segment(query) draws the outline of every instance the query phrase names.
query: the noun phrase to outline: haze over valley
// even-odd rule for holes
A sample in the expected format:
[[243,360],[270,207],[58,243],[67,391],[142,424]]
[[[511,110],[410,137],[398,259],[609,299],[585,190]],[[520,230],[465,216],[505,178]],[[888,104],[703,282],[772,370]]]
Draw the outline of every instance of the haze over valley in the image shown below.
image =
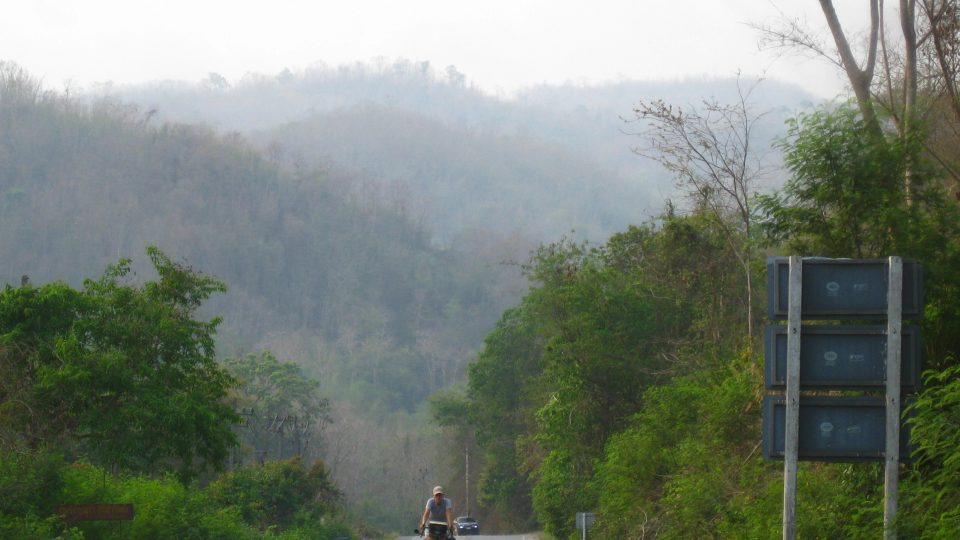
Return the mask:
[[[343,491],[376,524],[399,527],[406,508],[416,506],[423,467],[408,463],[415,456],[428,462],[429,436],[413,426],[423,421],[424,399],[434,391],[465,383],[465,372],[497,318],[527,291],[521,268],[538,245],[566,238],[598,242],[615,232],[652,219],[673,194],[673,180],[655,163],[633,154],[635,123],[626,122],[637,99],[695,100],[704,94],[723,99],[737,96],[737,80],[695,80],[673,83],[623,83],[601,87],[541,86],[508,100],[485,95],[454,69],[438,72],[426,63],[401,61],[389,66],[356,65],[346,69],[317,69],[246,78],[233,84],[213,75],[201,83],[172,82],[113,88],[107,93],[68,95],[49,89],[16,64],[4,63],[0,104],[0,187],[4,198],[0,224],[0,278],[13,285],[27,274],[34,285],[61,280],[77,286],[121,258],[132,258],[136,272],[150,276],[143,250],[150,244],[199,271],[225,280],[229,290],[206,303],[204,313],[222,316],[217,349],[222,356],[253,354],[267,350],[319,380],[321,392],[332,400],[332,421],[312,452],[326,460]],[[763,127],[766,146],[780,132],[783,118],[811,105],[815,99],[796,88],[764,81],[754,89],[755,107],[772,111]],[[409,453],[394,453],[399,440]]]
[[[596,538],[956,538],[960,536],[960,104],[960,0],[865,2],[749,0],[452,2],[191,0],[53,2],[11,2],[0,19],[0,538],[316,540],[398,540],[430,521],[456,519],[457,536],[545,540]],[[791,306],[786,327],[773,311],[783,290]],[[812,287],[818,269],[853,271]],[[779,348],[798,311],[805,322]],[[819,294],[840,310],[814,311]],[[861,267],[886,281],[861,283]],[[794,376],[777,379],[781,359]]]

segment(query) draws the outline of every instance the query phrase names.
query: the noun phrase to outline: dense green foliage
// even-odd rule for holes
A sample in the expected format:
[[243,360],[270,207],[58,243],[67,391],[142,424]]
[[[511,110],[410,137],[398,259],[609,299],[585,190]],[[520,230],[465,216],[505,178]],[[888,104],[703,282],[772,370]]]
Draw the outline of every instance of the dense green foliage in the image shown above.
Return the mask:
[[[286,461],[268,460],[258,467],[233,469],[219,476],[205,478],[212,483],[202,489],[192,480],[205,469],[221,470],[238,441],[234,431],[241,419],[229,401],[247,401],[276,417],[293,415],[312,429],[325,420],[326,402],[317,396],[317,382],[304,377],[296,365],[279,362],[269,353],[232,360],[224,367],[215,360],[214,336],[219,319],[196,320],[196,312],[212,293],[224,290],[224,283],[171,260],[156,248],[147,249],[158,279],[138,284],[130,282],[128,259],[109,267],[99,280],[87,280],[81,291],[62,284],[7,286],[0,295],[0,485],[0,537],[50,539],[69,532],[71,538],[194,538],[199,539],[330,538],[351,536],[352,529],[341,506],[341,497],[321,461],[304,468],[299,457]],[[57,504],[133,503],[136,517],[128,524],[81,522],[68,526],[54,514]],[[227,368],[243,379],[233,379]]]
[[[563,240],[541,246],[524,269],[531,286],[520,301],[502,314],[469,368],[476,343],[522,288],[505,279],[502,262],[527,246],[521,234],[445,230],[458,245],[439,250],[404,192],[404,182],[451,176],[441,202],[497,193],[473,218],[496,206],[507,226],[532,195],[543,203],[578,197],[577,179],[591,168],[513,132],[492,143],[483,134],[408,113],[369,108],[335,111],[264,135],[265,153],[234,136],[195,126],[152,123],[153,115],[108,98],[85,105],[48,91],[6,64],[0,67],[0,276],[9,283],[26,271],[37,285],[5,286],[0,301],[0,537],[50,538],[67,533],[54,505],[83,502],[134,502],[138,515],[131,524],[78,523],[72,537],[227,538],[329,538],[357,533],[340,507],[397,529],[414,520],[430,485],[464,478],[468,456],[486,530],[544,528],[560,539],[575,538],[574,512],[596,511],[594,536],[604,538],[765,538],[778,536],[782,501],[781,466],[760,459],[760,346],[747,337],[747,271],[762,285],[762,260],[738,261],[738,255],[768,252],[841,257],[905,256],[924,267],[927,306],[923,329],[926,382],[911,411],[915,461],[902,474],[899,531],[910,538],[959,538],[960,374],[956,366],[960,344],[960,222],[956,202],[944,194],[943,169],[925,159],[930,135],[913,130],[913,140],[867,134],[855,112],[845,106],[798,117],[781,145],[790,178],[780,192],[759,197],[752,237],[737,217],[711,213],[708,199],[681,216],[669,205],[658,219],[616,233],[600,245]],[[882,527],[882,470],[877,464],[803,464],[798,477],[798,534],[804,538],[875,538]],[[347,165],[374,172],[343,173],[318,154],[297,155],[318,146],[342,154],[373,140],[367,152],[393,154],[394,161],[361,156]],[[151,247],[148,267],[122,258],[145,245],[159,245],[228,280],[232,289]],[[558,159],[527,174],[530,184],[507,182],[533,149]],[[396,132],[437,143],[454,157],[428,160],[424,147],[409,153]],[[219,365],[214,356],[216,340],[235,355]],[[276,458],[323,453],[330,458],[305,467],[310,460]],[[478,158],[481,145],[503,155],[499,161]],[[119,258],[98,281],[81,278]],[[603,216],[589,215],[580,222],[604,229]],[[433,393],[460,380],[469,371],[467,387]],[[270,85],[254,85],[225,97],[250,95]],[[352,142],[337,148],[337,134],[349,134]],[[443,222],[465,215],[450,207]],[[558,180],[547,197],[544,179]],[[403,164],[394,176],[387,163]]]
[[234,406],[242,416],[242,423],[238,431],[243,446],[238,461],[248,461],[243,458],[249,456],[260,461],[267,459],[280,459],[311,454],[311,445],[316,445],[319,433],[329,421],[329,401],[321,397],[319,391],[319,381],[305,376],[299,366],[292,362],[281,362],[268,350],[260,354],[228,359],[224,363],[224,368],[239,380],[239,386],[232,399]]
[[836,111],[824,111],[802,116],[790,122],[788,138],[782,143],[786,151],[785,161],[792,174],[780,194],[761,197],[762,210],[770,215],[765,225],[773,243],[786,242],[789,249],[804,255],[871,257],[894,252],[909,256],[930,246],[916,243],[924,240],[935,242],[937,238],[917,234],[926,223],[923,213],[933,194],[926,192],[932,187],[924,174],[915,177],[913,188],[920,203],[909,207],[905,203],[907,194],[903,187],[906,158],[918,149],[897,139],[879,140],[869,135],[854,109],[842,108]]
[[[496,264],[527,252],[530,242],[519,235],[464,234],[454,246],[437,246],[402,189],[392,189],[386,180],[324,163],[314,166],[283,152],[261,151],[237,133],[222,133],[213,127],[159,122],[155,111],[109,97],[71,96],[44,90],[38,81],[9,63],[0,63],[0,283],[20,284],[21,276],[52,295],[43,302],[69,302],[69,290],[55,296],[52,283],[75,289],[119,259],[133,258],[127,279],[136,283],[155,272],[141,255],[146,245],[155,245],[178,260],[223,279],[230,289],[209,299],[197,312],[204,318],[223,317],[214,338],[221,356],[241,358],[270,349],[281,363],[297,363],[304,377],[320,382],[319,394],[331,401],[333,443],[323,446],[317,429],[306,446],[311,458],[328,451],[327,463],[350,503],[369,504],[392,518],[380,524],[399,529],[413,506],[403,495],[422,487],[401,465],[410,461],[394,454],[395,438],[411,440],[413,454],[432,460],[433,438],[420,436],[417,412],[430,392],[464,379],[467,362],[501,311],[515,300],[522,285],[515,266]],[[252,449],[269,443],[271,459],[281,452],[281,435],[275,430],[261,442],[249,441]],[[282,454],[287,455],[298,446],[284,423]],[[386,472],[369,465],[394,461]],[[118,447],[103,448],[114,452],[141,458]],[[1,363],[0,372],[21,367]],[[241,451],[233,459],[253,459]]]
[[[81,462],[69,464],[49,453],[27,458],[23,455],[0,453],[0,535],[4,538],[33,539],[67,538],[116,539],[122,538],[239,540],[282,539],[331,539],[352,536],[350,523],[337,502],[338,494],[319,463],[307,470],[298,460],[273,462],[263,467],[233,470],[204,489],[181,483],[173,477],[115,476],[101,468]],[[134,519],[128,522],[78,522],[69,526],[53,515],[56,505],[84,504],[93,502],[134,504]]]
[[[504,315],[470,370],[470,417],[486,459],[479,487],[490,512],[529,515],[558,538],[579,538],[573,519],[575,512],[596,511],[594,536],[605,538],[772,538],[780,535],[782,510],[782,465],[763,461],[760,454],[760,407],[763,391],[757,346],[746,341],[742,276],[727,245],[762,240],[728,236],[742,230],[729,225],[722,236],[701,209],[680,217],[669,211],[656,224],[628,229],[596,248],[563,243],[541,247],[528,269],[534,285],[518,307]],[[867,136],[854,111],[842,108],[799,117],[782,143],[791,177],[781,192],[758,198],[763,240],[770,248],[805,255],[867,258],[895,254],[918,260],[924,269],[927,306],[923,329],[927,380],[911,411],[915,462],[903,473],[898,527],[904,538],[952,538],[960,534],[957,512],[958,410],[957,334],[960,275],[956,270],[960,219],[955,202],[946,197],[938,168],[925,163],[921,145]],[[797,531],[802,538],[873,538],[883,530],[883,473],[881,465],[802,463],[798,474]],[[513,519],[515,526],[530,526],[521,519]],[[910,162],[910,183],[903,182]]]
[[[734,259],[722,237],[707,226],[710,220],[701,215],[689,217],[666,215],[662,224],[636,227],[614,237],[598,249],[566,242],[545,246],[535,254],[527,273],[536,284],[517,309],[507,312],[487,339],[484,349],[470,370],[470,417],[486,460],[480,486],[482,501],[510,516],[512,526],[526,526],[531,515],[560,538],[571,533],[573,512],[596,507],[599,492],[590,481],[609,438],[629,427],[633,415],[644,409],[645,391],[678,376],[719,365],[705,356],[684,353],[693,350],[734,355],[739,335],[728,331],[745,324],[745,318],[736,316],[742,305],[731,298],[743,288],[740,273],[714,271]],[[529,510],[517,511],[527,498],[532,502]]]
[[530,501],[531,482],[527,478],[530,465],[525,454],[527,441],[535,426],[534,413],[546,390],[538,382],[539,358],[543,348],[542,339],[535,333],[535,319],[524,309],[512,309],[505,312],[495,329],[486,337],[484,350],[470,367],[470,389],[471,403],[482,401],[486,407],[471,406],[468,410],[470,422],[475,427],[477,442],[484,451],[485,465],[480,476],[480,502],[512,528],[532,528],[535,523]]
[[[945,190],[937,170],[924,161],[919,141],[904,142],[894,137],[879,140],[869,135],[852,109],[842,108],[801,117],[791,124],[789,138],[785,140],[786,162],[793,175],[779,195],[761,197],[759,201],[769,242],[775,245],[782,243],[791,253],[833,257],[882,257],[893,253],[920,261],[924,271],[927,316],[922,329],[926,367],[941,369],[953,363],[960,348],[960,293],[960,245],[955,241],[960,233],[960,209]],[[909,189],[904,186],[905,165],[908,161],[914,164]]]
[[951,538],[960,534],[960,490],[957,486],[957,479],[960,474],[960,365],[954,365],[939,372],[934,371],[928,372],[925,382],[926,390],[920,394],[912,408],[916,415],[911,419],[912,441],[918,447],[916,473],[909,480],[907,510],[902,520],[906,528],[914,530],[917,537],[932,538]]
[[685,376],[646,392],[644,409],[633,417],[628,428],[610,438],[593,487],[600,494],[599,503],[604,518],[600,526],[606,536],[619,537],[632,534],[639,528],[658,538],[688,538],[702,531],[716,530],[722,538],[764,538],[774,536],[773,530],[747,533],[738,529],[744,520],[740,515],[771,505],[764,475],[773,468],[748,457],[756,451],[759,438],[755,380],[747,362],[734,362],[729,370]]
[[125,260],[108,268],[100,280],[88,280],[79,292],[60,282],[41,286],[6,287],[0,294],[0,351],[4,378],[0,390],[0,403],[3,449],[54,447],[85,456],[103,466],[114,466],[126,471],[151,472],[166,469],[176,470],[185,481],[207,467],[220,467],[235,439],[230,426],[239,419],[224,400],[234,381],[215,361],[214,335],[218,320],[195,321],[195,312],[209,295],[224,288],[222,283],[172,261],[153,247],[149,254],[159,278],[141,285],[124,283],[131,263]]
[[[225,135],[200,125],[151,123],[150,113],[110,97],[86,103],[40,88],[39,83],[12,65],[1,63],[0,72],[0,281],[17,284],[24,273],[36,284],[60,281],[76,286],[115,260],[140,254],[145,246],[154,245],[230,283],[230,290],[210,300],[205,309],[223,316],[218,337],[221,352],[239,354],[266,349],[282,351],[282,359],[295,359],[336,398],[351,399],[376,411],[414,410],[423,398],[423,382],[436,389],[461,379],[467,359],[460,351],[473,349],[514,294],[492,289],[511,269],[477,261],[468,250],[482,250],[464,238],[462,249],[437,249],[401,194],[392,192],[374,178],[330,167],[282,166],[234,133]],[[435,381],[407,375],[435,370]],[[132,266],[133,272],[149,272],[148,264]]]
[[282,531],[298,524],[302,526],[321,521],[323,515],[334,509],[339,495],[330,481],[322,463],[317,461],[309,470],[305,470],[297,457],[287,461],[274,461],[265,463],[262,467],[238,469],[211,483],[208,489],[212,500],[223,506],[233,506],[239,510],[244,522],[254,524],[262,531],[272,526]]

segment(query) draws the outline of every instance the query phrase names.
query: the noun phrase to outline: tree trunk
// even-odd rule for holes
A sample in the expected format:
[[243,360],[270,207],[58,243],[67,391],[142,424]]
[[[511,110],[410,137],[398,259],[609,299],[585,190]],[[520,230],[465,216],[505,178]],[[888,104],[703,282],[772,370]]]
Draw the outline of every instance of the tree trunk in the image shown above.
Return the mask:
[[868,56],[864,67],[860,68],[849,45],[831,0],[819,0],[835,43],[844,69],[850,82],[864,121],[871,133],[880,137],[882,132],[874,110],[871,91],[871,87],[876,62],[880,15],[879,8],[879,0],[870,0],[871,20],[871,25]]
[[[949,98],[951,107],[956,121],[960,122],[960,96],[958,96],[956,74],[948,58],[949,36],[955,36],[951,31],[956,28],[956,15],[948,12],[949,3],[945,0],[938,6],[936,2],[931,0],[925,0],[922,5],[930,26],[930,38],[933,42],[937,64],[939,68],[945,90]],[[955,47],[956,41],[954,37],[953,42]],[[950,20],[943,20],[949,16]]]
[[[904,38],[905,51],[904,64],[904,110],[901,133],[904,140],[908,140],[912,135],[912,125],[915,121],[916,115],[917,84],[917,42],[915,8],[915,0],[900,0],[900,10],[901,26]],[[909,207],[912,203],[913,165],[909,160],[905,166],[904,181],[904,191],[905,201]]]

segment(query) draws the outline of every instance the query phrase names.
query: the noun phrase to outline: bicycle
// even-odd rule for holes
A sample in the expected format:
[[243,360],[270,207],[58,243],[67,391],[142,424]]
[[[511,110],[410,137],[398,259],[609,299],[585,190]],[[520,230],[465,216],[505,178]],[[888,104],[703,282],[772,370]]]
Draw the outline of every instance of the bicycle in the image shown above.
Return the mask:
[[428,540],[456,540],[453,533],[444,522],[430,521],[425,529],[414,529],[414,532],[423,538],[426,532]]

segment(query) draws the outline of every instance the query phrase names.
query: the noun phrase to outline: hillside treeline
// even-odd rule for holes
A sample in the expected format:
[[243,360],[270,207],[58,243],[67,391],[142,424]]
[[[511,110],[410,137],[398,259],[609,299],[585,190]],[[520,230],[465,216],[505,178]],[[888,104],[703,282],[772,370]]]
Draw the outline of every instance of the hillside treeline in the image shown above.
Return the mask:
[[[156,112],[158,118],[172,121],[210,124],[218,129],[248,132],[257,145],[286,163],[341,167],[377,178],[409,197],[408,210],[424,224],[432,238],[444,245],[459,243],[461,234],[483,234],[490,230],[526,238],[534,243],[555,241],[564,235],[597,241],[655,214],[673,190],[673,179],[653,163],[637,158],[631,150],[636,141],[624,134],[641,130],[639,123],[625,123],[636,100],[667,96],[677,103],[696,103],[709,96],[725,102],[736,97],[734,79],[710,80],[698,79],[657,83],[627,82],[596,87],[570,85],[533,87],[512,98],[487,95],[472,86],[468,77],[451,66],[441,70],[427,62],[381,60],[338,66],[317,64],[272,75],[252,74],[232,82],[211,73],[209,80],[192,83],[170,81],[103,90]],[[769,112],[761,121],[763,134],[757,138],[763,146],[782,130],[784,117],[811,106],[812,99],[798,88],[767,81],[754,95],[757,108]]]
[[[233,87],[212,75],[207,87],[143,92],[139,107],[112,97],[83,100],[49,91],[10,63],[0,66],[0,266],[0,372],[0,526],[20,537],[44,538],[67,530],[52,514],[56,503],[130,501],[142,507],[131,534],[232,538],[357,536],[350,515],[396,530],[409,530],[431,485],[445,483],[461,511],[478,515],[486,531],[544,528],[559,538],[578,537],[572,516],[581,511],[597,512],[597,538],[762,538],[779,536],[782,500],[781,465],[762,461],[760,451],[764,258],[767,254],[912,258],[924,265],[927,307],[923,328],[925,384],[913,410],[914,462],[903,470],[899,529],[904,537],[957,537],[960,374],[956,366],[960,317],[957,207],[950,178],[954,122],[935,98],[910,132],[876,131],[851,105],[828,108],[792,119],[781,146],[789,179],[781,191],[730,200],[718,186],[690,183],[691,168],[669,164],[693,197],[644,221],[647,187],[619,190],[630,169],[611,145],[592,148],[593,160],[574,154],[601,139],[632,146],[611,106],[636,87],[536,89],[507,104],[478,94],[455,69],[438,82],[429,65],[402,63],[259,78]],[[798,522],[802,538],[874,538],[882,527],[882,468],[875,464],[808,464],[800,466]],[[548,238],[522,269],[529,283],[516,283],[514,262],[540,233]],[[77,530],[93,537],[112,535],[107,527],[88,523]],[[573,94],[595,100],[600,106],[571,107]],[[254,127],[263,130],[250,137],[216,130]],[[583,229],[606,240],[583,243]],[[422,403],[433,394],[433,422]],[[886,111],[885,128],[899,119]]]
[[666,98],[641,103],[637,117],[653,121],[654,130],[646,132],[648,155],[671,172],[693,201],[690,212],[676,212],[670,204],[658,219],[615,235],[593,247],[564,242],[543,246],[527,268],[532,287],[518,307],[504,314],[470,371],[469,390],[463,395],[446,394],[434,402],[436,419],[449,422],[448,410],[464,410],[460,432],[473,433],[485,460],[480,475],[479,496],[491,513],[487,521],[509,528],[545,528],[559,538],[579,538],[574,513],[596,511],[594,536],[602,538],[773,538],[781,536],[783,501],[782,464],[760,458],[763,354],[757,324],[762,322],[764,256],[790,254],[844,258],[883,258],[898,255],[919,261],[924,270],[925,306],[922,327],[924,385],[907,409],[912,461],[901,466],[897,519],[885,532],[883,464],[801,463],[797,481],[796,534],[798,538],[953,538],[960,536],[960,490],[956,481],[960,459],[960,302],[958,182],[957,4],[949,1],[913,3],[897,12],[899,27],[888,35],[873,3],[868,52],[852,49],[830,1],[821,2],[836,50],[821,44],[796,20],[759,28],[765,46],[797,49],[832,59],[847,77],[856,100],[798,115],[787,122],[787,134],[779,143],[788,177],[780,190],[758,193],[748,151],[753,117],[744,107],[705,101],[698,111]]
[[[418,433],[416,414],[423,399],[433,391],[464,378],[465,365],[500,312],[522,291],[515,267],[505,263],[526,252],[527,241],[508,235],[465,233],[452,248],[437,248],[421,222],[409,210],[409,200],[379,179],[331,167],[284,166],[234,134],[222,134],[201,125],[159,123],[151,111],[110,98],[88,102],[47,90],[16,65],[2,64],[0,80],[0,281],[17,286],[23,281],[36,288],[55,282],[77,287],[127,257],[132,281],[150,280],[157,273],[142,254],[152,245],[175,261],[221,280],[227,288],[198,307],[200,315],[223,317],[214,337],[219,357],[293,363],[318,384],[318,399],[330,400],[323,413],[310,414],[313,435],[304,458],[326,457],[329,473],[342,487],[345,502],[370,505],[369,519],[381,525],[399,527],[410,506],[420,504],[417,486],[438,480],[421,478],[433,455],[433,440]],[[260,423],[257,432],[230,456],[235,463],[251,464],[265,451],[267,460],[289,458],[297,447],[290,423],[280,423],[275,416],[305,418],[301,413],[266,407],[237,399],[236,411]],[[394,452],[399,439],[409,454]],[[369,467],[369,463],[384,463],[384,471]]]
[[[922,142],[891,132],[877,138],[852,106],[843,105],[797,117],[782,144],[790,177],[781,191],[751,198],[754,210],[750,237],[739,214],[717,212],[720,190],[697,191],[694,212],[680,214],[669,208],[655,221],[620,232],[598,246],[561,242],[542,246],[526,269],[532,288],[517,307],[504,313],[469,372],[469,389],[463,396],[447,395],[434,404],[439,414],[458,404],[465,412],[464,430],[473,430],[484,458],[478,488],[490,522],[506,529],[544,527],[558,538],[580,538],[574,519],[575,512],[596,511],[596,538],[779,538],[783,503],[782,462],[766,462],[761,458],[762,337],[749,338],[748,316],[757,328],[766,318],[760,308],[748,309],[747,280],[738,256],[752,246],[753,306],[764,306],[765,254],[866,258],[898,255],[919,261],[925,270],[926,314],[922,324],[925,383],[912,408],[913,462],[902,469],[897,529],[902,538],[952,538],[960,534],[960,490],[956,481],[960,459],[960,340],[960,214],[943,161],[934,161]],[[798,478],[797,535],[803,538],[876,538],[883,530],[883,464],[801,463]]]
[[[108,267],[98,279],[87,279],[79,290],[59,281],[35,287],[25,280],[18,286],[5,285],[0,296],[0,537],[24,539],[77,538],[310,538],[333,539],[359,534],[362,527],[348,519],[341,496],[322,460],[304,464],[300,453],[286,460],[274,455],[255,464],[238,458],[245,451],[264,451],[254,423],[238,404],[256,404],[261,410],[295,414],[310,427],[298,434],[308,437],[316,430],[307,420],[325,411],[314,382],[304,377],[296,365],[278,363],[269,356],[219,363],[214,339],[220,318],[200,319],[196,310],[212,295],[224,291],[224,283],[172,260],[153,246],[146,251],[159,278],[141,283],[131,280],[131,262],[125,259]],[[117,527],[101,514],[86,520],[69,520],[72,507],[91,505],[133,505],[127,526]]]
[[[345,390],[362,383],[366,406],[413,410],[424,393],[456,380],[464,362],[457,351],[477,342],[513,293],[495,290],[501,265],[475,263],[460,250],[435,248],[428,244],[428,233],[412,216],[402,213],[405,202],[371,179],[328,170],[285,171],[245,143],[238,135],[221,135],[198,125],[150,123],[149,113],[113,99],[82,106],[63,95],[47,91],[15,66],[5,65],[0,90],[0,191],[3,195],[0,234],[3,252],[0,274],[6,283],[17,284],[25,274],[36,284],[60,280],[76,285],[124,256],[141,262],[134,270],[149,273],[140,256],[149,244],[229,283],[227,294],[212,300],[208,312],[224,315],[221,343],[228,351],[252,350],[269,344],[271,337],[297,329],[325,359],[311,358],[314,371]],[[355,363],[335,359],[355,354],[365,347],[370,351]],[[471,243],[473,249],[492,249]]]

